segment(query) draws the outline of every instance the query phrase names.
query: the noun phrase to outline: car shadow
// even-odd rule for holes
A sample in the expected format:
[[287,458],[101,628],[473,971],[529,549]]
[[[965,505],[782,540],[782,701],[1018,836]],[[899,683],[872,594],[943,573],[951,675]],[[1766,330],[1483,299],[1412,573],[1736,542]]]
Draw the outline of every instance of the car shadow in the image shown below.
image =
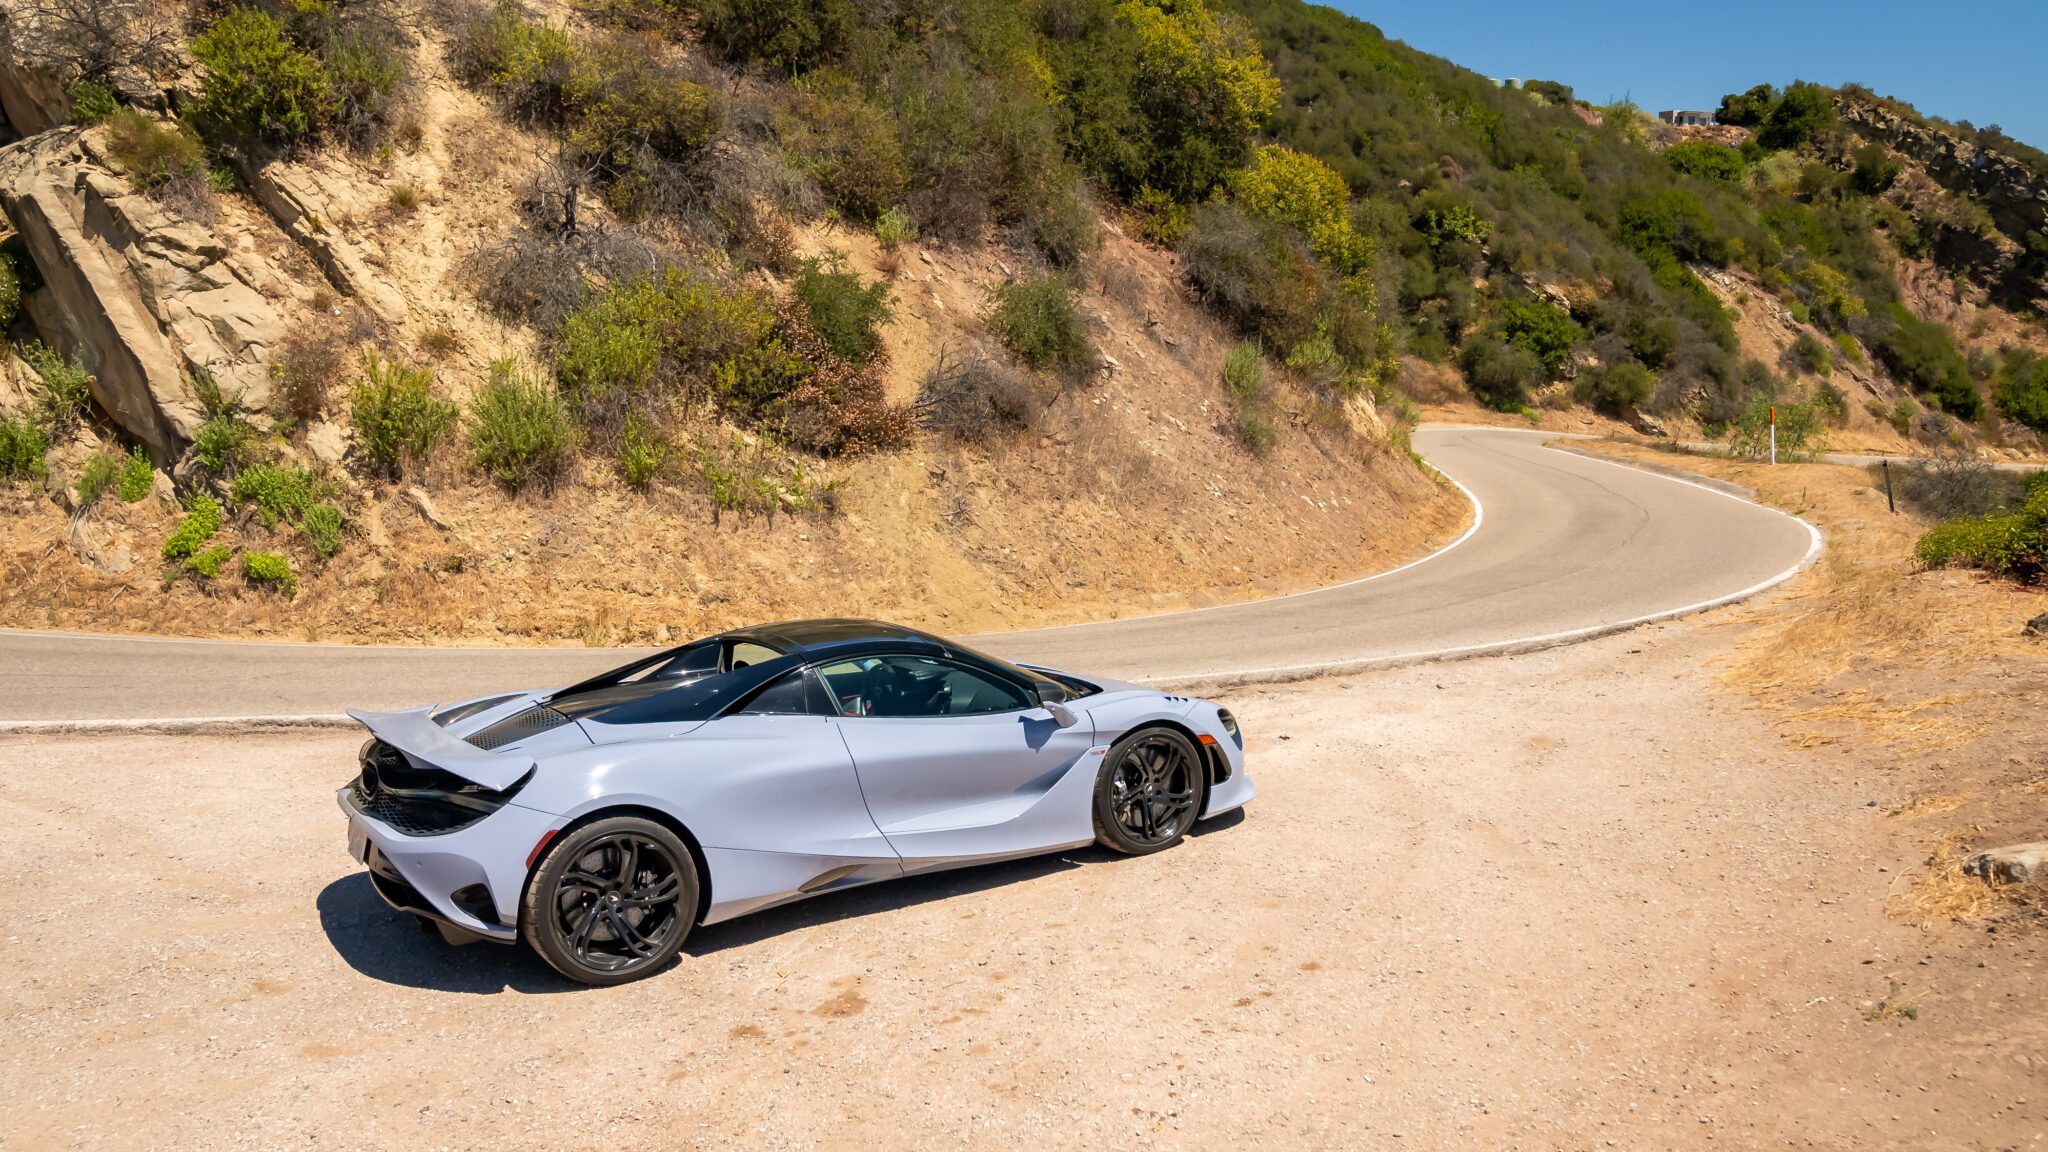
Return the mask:
[[557,974],[527,947],[482,942],[460,947],[448,945],[436,931],[423,927],[414,916],[391,909],[376,893],[366,872],[359,871],[330,883],[315,900],[321,926],[338,955],[358,973],[381,982],[436,991],[485,995],[510,990],[531,993],[565,992],[584,987]]
[[[482,942],[462,947],[448,946],[436,932],[422,927],[412,915],[393,910],[377,895],[365,871],[334,880],[315,898],[320,924],[339,956],[361,975],[390,984],[451,993],[492,994],[509,990],[530,993],[557,993],[585,988],[557,974],[527,947]],[[682,950],[683,956],[701,957],[749,945],[786,933],[987,890],[1087,866],[1136,863],[1133,859],[1095,845],[1058,853],[917,875],[819,896],[694,930]],[[1198,837],[1233,828],[1246,820],[1241,809],[1198,824],[1188,835]]]
[[[695,930],[683,947],[684,955],[703,956],[754,943],[794,931],[992,889],[1086,866],[1134,862],[1131,858],[1096,845],[1057,853],[916,875],[818,896]],[[1246,819],[1241,808],[1196,825],[1188,836],[1197,837],[1235,827]]]

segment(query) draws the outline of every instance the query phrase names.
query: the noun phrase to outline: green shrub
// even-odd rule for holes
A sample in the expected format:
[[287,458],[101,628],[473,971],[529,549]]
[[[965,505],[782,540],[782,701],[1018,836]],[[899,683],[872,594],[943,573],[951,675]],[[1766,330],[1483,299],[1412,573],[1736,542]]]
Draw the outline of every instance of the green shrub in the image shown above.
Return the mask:
[[458,423],[459,407],[432,395],[433,373],[430,367],[409,368],[394,360],[381,359],[375,351],[366,349],[363,356],[363,376],[354,390],[350,420],[352,438],[364,462],[373,473],[398,480],[410,468],[419,466]]
[[165,559],[179,559],[196,555],[202,546],[217,533],[222,523],[222,508],[218,500],[206,493],[196,493],[188,500],[186,515],[163,545],[162,554]]
[[649,487],[667,461],[671,451],[670,443],[642,420],[629,417],[624,429],[618,463],[620,475],[631,488],[644,491]]
[[1585,332],[1564,310],[1542,299],[1530,297],[1506,302],[1502,307],[1502,332],[1507,341],[1534,354],[1546,372],[1554,376],[1570,358],[1572,348],[1585,338]]
[[1888,309],[1888,324],[1874,337],[1874,350],[1880,360],[1917,390],[1932,397],[1946,413],[1964,420],[1974,420],[1981,414],[1981,397],[1971,377],[1966,360],[1956,348],[1949,330],[1943,324],[1920,320],[1896,303]]
[[468,424],[472,463],[508,489],[516,490],[532,482],[550,487],[567,472],[582,434],[570,410],[552,386],[521,371],[513,361],[505,360],[492,364],[490,378],[471,401]]
[[706,43],[729,60],[759,62],[788,73],[806,72],[834,56],[859,24],[859,10],[853,0],[700,0],[696,7],[698,25]]
[[992,309],[989,318],[991,328],[1008,349],[1031,367],[1080,372],[1094,365],[1096,354],[1085,323],[1074,302],[1068,280],[1059,274],[1048,274],[1001,285],[991,292]]
[[857,273],[847,270],[837,258],[826,264],[812,258],[803,262],[791,290],[804,305],[811,324],[835,354],[857,364],[873,358],[880,346],[879,328],[890,317],[890,295],[885,283],[864,284]]
[[321,52],[332,123],[339,136],[358,143],[373,141],[395,117],[408,71],[408,52],[396,36],[361,25],[336,30]]
[[566,317],[556,347],[557,370],[564,391],[585,425],[615,436],[631,412],[715,386],[724,365],[766,340],[776,324],[776,315],[765,292],[731,287],[699,274],[672,269],[660,277],[634,281],[590,301]]
[[793,93],[789,107],[779,110],[774,120],[777,135],[797,169],[815,181],[828,203],[852,221],[874,221],[883,245],[892,247],[914,236],[908,212],[899,204],[911,181],[897,124],[886,108],[870,100],[850,77],[833,70],[820,74],[806,90]]
[[1264,386],[1264,351],[1255,343],[1247,341],[1235,344],[1226,356],[1223,373],[1223,380],[1227,393],[1234,399],[1240,401],[1248,400],[1260,394]]
[[46,430],[27,417],[12,417],[0,412],[0,480],[37,479],[44,475],[43,457],[49,446],[49,436]]
[[886,209],[876,218],[875,231],[878,242],[886,249],[892,249],[915,240],[918,234],[915,224],[905,209],[898,205]]
[[245,552],[242,556],[244,577],[250,584],[270,586],[280,590],[289,598],[295,596],[297,588],[297,578],[290,566],[289,560],[281,554],[266,552]]
[[1639,408],[1648,402],[1656,390],[1657,378],[1649,368],[1635,361],[1626,360],[1603,367],[1594,381],[1593,390],[1596,397],[1610,406],[1626,409]]
[[122,457],[102,452],[94,455],[84,462],[74,483],[74,489],[80,507],[87,507],[93,504],[104,491],[118,484],[122,468]]
[[72,105],[69,119],[71,124],[89,126],[101,123],[116,113],[119,107],[112,90],[104,84],[94,80],[81,79],[70,85],[67,91]]
[[1738,150],[1704,140],[1687,140],[1673,145],[1663,153],[1666,162],[1677,171],[1700,178],[1734,183],[1743,180],[1747,170],[1747,164]]
[[108,124],[108,150],[115,163],[139,187],[150,189],[203,170],[206,160],[204,146],[195,134],[176,122],[165,122],[140,111],[120,110],[111,115]]
[[336,504],[323,502],[313,505],[305,510],[298,526],[308,537],[316,557],[323,561],[331,559],[341,547],[344,515]]
[[91,401],[91,377],[76,358],[66,361],[40,342],[33,342],[22,348],[22,356],[38,377],[30,389],[37,415],[46,428],[59,431],[76,424],[85,413]]
[[208,579],[218,578],[226,562],[234,553],[232,548],[225,546],[214,546],[192,554],[183,564],[183,569]]
[[124,503],[135,503],[147,497],[154,490],[155,472],[151,459],[141,447],[137,445],[122,463],[117,482],[117,494]]
[[[1371,246],[1351,225],[1349,188],[1338,173],[1315,157],[1280,146],[1260,147],[1249,166],[1231,174],[1228,187],[1239,208],[1252,218],[1280,221],[1300,229],[1316,256],[1345,278],[1358,277],[1370,270]],[[1370,293],[1369,280],[1357,280],[1361,290]]]
[[224,413],[208,419],[195,433],[192,446],[198,460],[214,475],[223,475],[237,462],[255,437],[254,429],[244,421],[229,413]]
[[466,26],[455,47],[456,69],[464,78],[493,92],[523,119],[551,124],[561,122],[568,109],[567,91],[578,52],[575,43],[565,30],[525,19],[516,0],[501,0]]
[[591,43],[573,55],[564,94],[569,106],[569,138],[603,179],[613,184],[608,195],[615,209],[636,213],[666,193],[665,179],[649,172],[653,161],[683,159],[707,145],[722,125],[722,113],[714,94],[661,61],[644,41],[617,36]]
[[1234,426],[1240,445],[1255,457],[1267,456],[1277,443],[1277,433],[1269,412],[1261,406],[1254,405],[1239,409],[1235,417]]
[[1826,344],[1808,332],[1800,332],[1790,351],[1792,359],[1799,369],[1810,374],[1827,375],[1832,372],[1832,356]]
[[196,109],[203,123],[246,138],[265,138],[288,144],[315,136],[332,114],[333,93],[322,61],[292,44],[282,22],[262,9],[236,6],[192,41],[192,55],[206,68]]
[[2036,485],[2019,511],[1977,519],[1951,521],[1931,528],[1918,542],[1916,553],[1921,563],[1930,568],[1961,564],[2033,582],[2048,574],[2048,484]]
[[2028,356],[2005,368],[1995,391],[1995,397],[2000,413],[2006,418],[2022,424],[2038,432],[2048,433],[2048,359]]
[[18,272],[11,257],[0,253],[0,334],[10,327],[18,315],[22,296],[22,288]]
[[316,502],[324,496],[324,487],[310,469],[286,465],[256,464],[237,473],[230,486],[230,497],[236,505],[254,506],[264,527],[274,528],[282,521],[297,523]]
[[1801,403],[1789,404],[1773,403],[1770,394],[1760,391],[1750,397],[1734,423],[1730,454],[1737,457],[1768,458],[1771,450],[1771,417],[1774,410],[1776,417],[1776,449],[1779,461],[1802,461],[1817,458],[1823,449],[1824,420],[1822,412],[1814,405]]
[[1527,348],[1504,340],[1498,334],[1482,333],[1467,341],[1460,352],[1460,362],[1474,396],[1487,405],[1503,411],[1515,411],[1526,405],[1530,391],[1544,383],[1549,375],[1539,357]]
[[1853,154],[1855,165],[1852,180],[1857,190],[1868,196],[1878,196],[1889,189],[1902,171],[1902,165],[1882,145],[1873,143],[1858,147]]

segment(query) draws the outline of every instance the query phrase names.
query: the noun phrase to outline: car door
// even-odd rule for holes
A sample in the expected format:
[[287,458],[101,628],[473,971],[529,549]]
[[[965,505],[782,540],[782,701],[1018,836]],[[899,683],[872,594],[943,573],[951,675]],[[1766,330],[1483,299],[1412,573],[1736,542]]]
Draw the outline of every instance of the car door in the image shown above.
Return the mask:
[[1064,729],[1026,688],[967,663],[924,655],[898,653],[827,665],[818,671],[841,716],[835,721],[850,751],[870,814],[910,871],[966,861],[1011,856],[1086,842],[1094,836],[1089,803],[1093,780],[1061,787],[1088,753],[1094,733],[1085,721]]
[[854,767],[820,684],[800,667],[776,679],[731,712],[704,724],[678,743],[675,770],[687,774],[705,765],[723,765],[715,791],[693,808],[694,830],[713,859],[715,911],[720,918],[796,895],[896,876],[903,872],[895,852],[868,814]]

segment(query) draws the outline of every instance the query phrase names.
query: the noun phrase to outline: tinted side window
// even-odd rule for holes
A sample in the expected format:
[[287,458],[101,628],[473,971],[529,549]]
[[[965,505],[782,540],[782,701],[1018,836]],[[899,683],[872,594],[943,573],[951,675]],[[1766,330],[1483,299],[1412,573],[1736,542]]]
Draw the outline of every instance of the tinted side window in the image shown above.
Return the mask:
[[821,670],[834,698],[846,715],[901,718],[980,715],[1029,709],[1038,703],[1022,687],[956,663],[919,656],[902,655],[873,658],[828,667]]
[[813,714],[815,701],[806,672],[800,668],[781,677],[763,689],[741,710],[741,714],[774,715],[802,715]]

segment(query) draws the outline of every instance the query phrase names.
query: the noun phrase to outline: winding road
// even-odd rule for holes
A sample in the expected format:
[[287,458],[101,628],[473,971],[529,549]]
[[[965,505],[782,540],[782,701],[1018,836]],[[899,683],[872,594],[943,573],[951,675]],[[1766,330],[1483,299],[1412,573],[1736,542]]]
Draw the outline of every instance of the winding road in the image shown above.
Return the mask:
[[[1548,447],[1555,433],[1430,426],[1415,433],[1415,448],[1471,496],[1478,512],[1468,533],[1424,560],[1372,577],[1292,596],[1191,611],[969,638],[970,643],[1002,656],[1095,674],[1170,684],[1269,680],[1404,661],[1509,651],[1578,639],[1734,601],[1789,577],[1820,551],[1820,536],[1807,523],[1714,488]],[[415,648],[185,640],[0,631],[0,723],[236,718],[338,719],[344,706],[394,707],[464,698],[500,688],[566,683],[621,662],[634,653],[616,649]]]

